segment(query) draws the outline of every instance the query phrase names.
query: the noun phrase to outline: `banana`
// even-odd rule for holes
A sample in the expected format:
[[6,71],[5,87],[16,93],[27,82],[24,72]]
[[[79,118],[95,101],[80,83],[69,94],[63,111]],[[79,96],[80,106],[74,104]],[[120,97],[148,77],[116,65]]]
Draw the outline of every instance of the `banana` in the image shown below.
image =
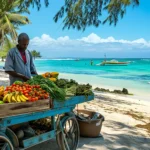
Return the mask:
[[19,97],[19,92],[15,92],[15,98],[16,102],[21,102],[21,101]]
[[14,94],[11,99],[12,102],[17,102],[17,99],[16,101]]
[[26,102],[26,98],[25,100],[22,96],[23,95],[19,95],[19,97],[21,101],[22,102]]
[[22,94],[21,97],[27,101],[29,99],[27,97]]
[[3,102],[7,102],[9,94],[6,94],[3,99]]
[[11,103],[12,97],[13,94],[11,92],[8,96],[8,102]]
[[21,102],[20,96],[18,94],[16,97],[17,102]]

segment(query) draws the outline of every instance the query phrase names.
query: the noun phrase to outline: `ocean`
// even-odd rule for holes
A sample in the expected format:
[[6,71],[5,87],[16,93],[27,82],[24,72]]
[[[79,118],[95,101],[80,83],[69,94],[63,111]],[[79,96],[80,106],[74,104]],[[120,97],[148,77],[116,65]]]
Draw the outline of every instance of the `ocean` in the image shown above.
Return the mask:
[[[130,63],[126,66],[97,66],[96,64],[102,63],[103,59],[95,59],[91,58],[87,59],[82,58],[77,61],[76,62],[76,59],[69,58],[65,58],[67,59],[36,59],[35,61],[35,65],[39,73],[57,71],[55,72],[60,72],[60,76],[62,73],[62,77],[73,78],[78,80],[81,82],[88,82],[95,85],[96,86],[108,88],[112,89],[117,88],[121,89],[122,88],[128,88],[131,92],[132,93],[140,94],[141,92],[141,95],[150,96],[150,58],[148,59],[137,59],[133,58],[123,59],[114,59],[120,61],[126,61]],[[90,61],[93,60],[93,66],[91,66]],[[113,60],[111,59],[106,59],[109,60]]]

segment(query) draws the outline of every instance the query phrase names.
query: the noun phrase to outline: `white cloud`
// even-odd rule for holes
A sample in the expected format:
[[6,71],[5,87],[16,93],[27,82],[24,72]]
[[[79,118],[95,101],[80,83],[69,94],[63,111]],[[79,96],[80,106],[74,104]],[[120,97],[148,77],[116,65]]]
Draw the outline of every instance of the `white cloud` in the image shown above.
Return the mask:
[[103,53],[104,51],[108,51],[108,52],[112,51],[113,52],[117,52],[136,51],[138,52],[139,50],[142,51],[144,50],[149,51],[150,49],[150,41],[146,41],[146,40],[142,38],[131,41],[123,39],[115,39],[115,38],[111,36],[107,38],[102,38],[96,34],[94,33],[92,33],[86,37],[83,37],[79,39],[70,39],[69,36],[59,37],[56,39],[52,38],[50,35],[44,34],[40,37],[36,37],[32,39],[31,40],[29,49],[36,49],[40,51],[46,55],[50,55],[51,53],[48,52],[53,51],[57,52],[57,54],[64,53],[64,55],[66,54],[70,54],[71,52],[76,54],[76,53],[80,54],[80,52],[86,53],[87,54],[88,52]]
[[142,44],[146,46],[150,47],[150,41],[146,41],[146,40],[142,38],[131,41],[125,40],[123,39],[117,40],[113,37],[112,36],[105,39],[104,39],[100,37],[94,33],[91,33],[89,36],[81,38],[82,39],[77,39],[84,42],[96,44],[94,43],[116,43],[131,44]]

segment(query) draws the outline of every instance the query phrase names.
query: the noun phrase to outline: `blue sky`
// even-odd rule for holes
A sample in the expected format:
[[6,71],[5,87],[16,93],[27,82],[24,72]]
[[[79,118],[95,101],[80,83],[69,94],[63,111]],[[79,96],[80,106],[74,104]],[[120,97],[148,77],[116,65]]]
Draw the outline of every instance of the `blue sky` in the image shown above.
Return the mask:
[[19,33],[24,32],[28,33],[31,39],[29,49],[36,49],[41,52],[43,57],[99,57],[103,57],[105,52],[108,57],[150,57],[150,8],[150,0],[140,0],[140,7],[131,8],[131,7],[127,9],[127,12],[123,19],[120,19],[116,27],[107,25],[103,25],[98,27],[99,28],[91,27],[87,28],[84,32],[75,30],[62,30],[63,25],[61,19],[57,24],[53,22],[53,17],[55,14],[63,4],[64,0],[50,0],[50,4],[48,8],[43,5],[40,11],[35,8],[31,10],[31,14],[28,16],[32,23],[29,25],[21,27]]

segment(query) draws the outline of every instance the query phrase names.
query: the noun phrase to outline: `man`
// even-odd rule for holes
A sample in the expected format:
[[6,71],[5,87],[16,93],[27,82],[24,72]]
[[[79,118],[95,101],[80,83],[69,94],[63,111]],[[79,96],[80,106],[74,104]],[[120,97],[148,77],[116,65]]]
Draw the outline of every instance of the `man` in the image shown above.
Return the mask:
[[6,61],[5,64],[5,72],[9,74],[10,84],[10,85],[14,83],[14,82],[19,80],[20,81],[26,81],[30,79],[32,74],[37,74],[33,61],[31,53],[27,50],[27,49],[29,42],[29,36],[25,33],[21,33],[18,37],[18,45],[10,50],[7,55]]

